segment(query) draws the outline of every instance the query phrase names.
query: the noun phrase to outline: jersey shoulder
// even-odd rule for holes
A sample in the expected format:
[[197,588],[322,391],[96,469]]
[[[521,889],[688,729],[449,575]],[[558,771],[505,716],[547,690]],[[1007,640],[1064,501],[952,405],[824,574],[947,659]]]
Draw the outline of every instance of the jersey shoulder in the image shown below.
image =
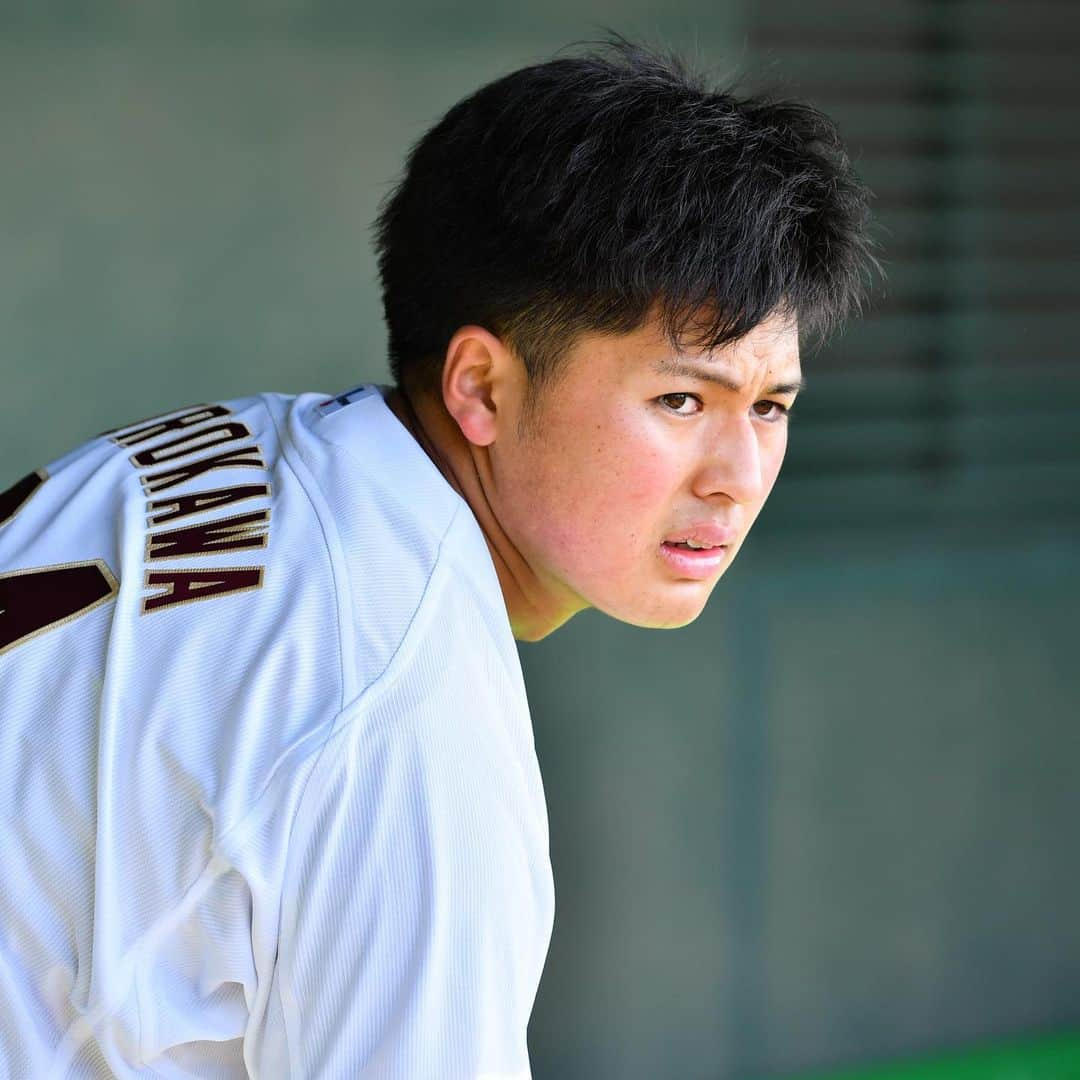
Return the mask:
[[[58,658],[73,655],[94,683],[106,678],[122,691],[124,709],[142,717],[196,711],[184,730],[226,727],[264,749],[268,763],[287,746],[306,743],[409,652],[405,639],[443,640],[445,656],[470,646],[460,631],[463,606],[474,604],[487,613],[486,636],[510,640],[494,565],[470,510],[387,406],[382,388],[370,385],[336,396],[267,394],[182,408],[104,433],[11,486],[0,498],[0,680],[31,682],[46,671],[59,681]],[[449,614],[432,583],[441,561],[456,599]]]
[[349,615],[345,631],[355,658],[355,688],[357,695],[381,677],[391,661],[402,662],[406,638],[420,639],[421,625],[438,606],[443,573],[454,579],[451,587],[461,595],[504,611],[493,563],[472,512],[385,402],[388,387],[368,384],[333,398],[298,399],[288,415],[288,438],[297,455],[297,468],[323,515],[334,523],[331,545]]

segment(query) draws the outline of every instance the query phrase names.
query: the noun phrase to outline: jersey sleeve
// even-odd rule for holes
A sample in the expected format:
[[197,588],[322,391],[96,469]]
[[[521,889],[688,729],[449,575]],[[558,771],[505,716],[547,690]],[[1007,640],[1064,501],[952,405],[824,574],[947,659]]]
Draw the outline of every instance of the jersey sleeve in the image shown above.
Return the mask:
[[291,1077],[354,1077],[358,1080],[525,1080],[530,1076],[525,1034],[550,936],[551,901],[545,890],[546,830],[543,851],[513,787],[516,764],[485,724],[468,721],[465,703],[429,702],[403,722],[375,709],[329,739],[308,783],[293,831],[282,901],[281,929],[269,1021],[258,1044],[259,1075],[278,1075],[287,1060]]

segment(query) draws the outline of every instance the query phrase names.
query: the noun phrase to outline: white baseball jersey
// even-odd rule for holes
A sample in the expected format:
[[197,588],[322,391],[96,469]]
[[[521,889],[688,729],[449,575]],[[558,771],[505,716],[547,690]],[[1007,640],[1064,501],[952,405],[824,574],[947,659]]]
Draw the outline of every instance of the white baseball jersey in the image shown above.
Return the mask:
[[116,1077],[526,1078],[526,1029],[547,950],[554,911],[546,812],[520,665],[494,565],[475,516],[384,402],[386,387],[367,386],[335,398],[272,395],[188,408],[99,436],[0,495],[0,1078]]

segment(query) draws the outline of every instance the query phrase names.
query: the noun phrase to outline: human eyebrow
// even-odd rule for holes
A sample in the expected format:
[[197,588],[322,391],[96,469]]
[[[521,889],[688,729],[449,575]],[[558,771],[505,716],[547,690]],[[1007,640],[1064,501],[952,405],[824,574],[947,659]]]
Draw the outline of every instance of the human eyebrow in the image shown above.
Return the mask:
[[[742,391],[742,386],[727,375],[682,361],[662,358],[654,363],[654,370],[660,374],[687,377],[718,384],[731,391],[737,393]],[[806,387],[806,379],[801,375],[797,381],[776,384],[768,388],[765,393],[778,395],[799,393]]]

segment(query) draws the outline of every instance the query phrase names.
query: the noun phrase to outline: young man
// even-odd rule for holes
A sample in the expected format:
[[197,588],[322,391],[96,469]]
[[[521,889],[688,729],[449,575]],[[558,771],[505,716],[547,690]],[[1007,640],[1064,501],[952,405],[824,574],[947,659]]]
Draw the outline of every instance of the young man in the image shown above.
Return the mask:
[[538,640],[590,605],[638,626],[677,627],[692,622],[745,539],[774,482],[786,449],[788,414],[801,384],[798,336],[834,325],[857,303],[868,255],[865,196],[827,120],[807,106],[717,93],[670,58],[616,38],[605,48],[512,72],[458,104],[412,149],[402,181],[379,212],[377,243],[395,386],[364,386],[336,397],[263,395],[177,410],[105,433],[0,494],[0,809],[5,867],[0,879],[0,1076],[527,1078],[526,1028],[548,946],[554,911],[546,813],[515,640]]

